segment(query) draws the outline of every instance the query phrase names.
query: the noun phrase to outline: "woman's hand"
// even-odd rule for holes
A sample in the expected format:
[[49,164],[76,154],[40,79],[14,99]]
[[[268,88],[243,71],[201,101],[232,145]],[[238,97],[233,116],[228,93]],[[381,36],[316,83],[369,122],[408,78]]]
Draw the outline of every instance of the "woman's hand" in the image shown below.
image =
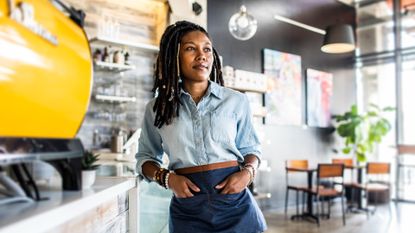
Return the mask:
[[190,190],[190,189],[195,192],[200,192],[200,189],[192,182],[187,178],[184,176],[178,175],[174,173],[171,173],[168,180],[169,187],[174,193],[177,198],[185,198],[192,197],[194,196]]
[[250,181],[250,176],[249,172],[245,169],[242,170],[231,175],[215,187],[217,189],[223,189],[220,194],[231,194],[238,193],[242,191],[246,188]]

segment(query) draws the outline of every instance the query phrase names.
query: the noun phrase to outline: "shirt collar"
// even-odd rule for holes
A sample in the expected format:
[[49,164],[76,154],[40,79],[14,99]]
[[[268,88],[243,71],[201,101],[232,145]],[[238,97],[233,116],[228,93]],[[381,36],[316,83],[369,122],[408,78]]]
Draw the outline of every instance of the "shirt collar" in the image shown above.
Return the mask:
[[208,89],[208,93],[209,92],[215,96],[220,99],[222,99],[222,90],[221,86],[216,83],[209,80],[210,84]]
[[[221,86],[216,83],[209,80],[209,85],[207,90],[205,96],[209,96],[211,94],[220,99],[222,99],[222,90]],[[180,92],[182,96],[184,93],[185,95],[189,95],[182,87]]]

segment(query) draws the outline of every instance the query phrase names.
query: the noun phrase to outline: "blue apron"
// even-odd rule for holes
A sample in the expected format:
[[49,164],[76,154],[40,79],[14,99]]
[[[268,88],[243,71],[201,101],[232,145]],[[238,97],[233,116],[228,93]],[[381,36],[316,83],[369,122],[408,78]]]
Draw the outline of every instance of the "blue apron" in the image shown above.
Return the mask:
[[189,198],[177,198],[173,195],[170,205],[170,218],[169,227],[170,233],[257,233],[266,231],[266,223],[264,217],[250,191],[246,187],[242,192],[235,194],[220,194],[220,190],[213,188],[230,175],[240,170],[238,166],[214,170],[201,172],[185,175],[188,178],[199,187],[201,191],[197,193],[193,192],[194,196]]

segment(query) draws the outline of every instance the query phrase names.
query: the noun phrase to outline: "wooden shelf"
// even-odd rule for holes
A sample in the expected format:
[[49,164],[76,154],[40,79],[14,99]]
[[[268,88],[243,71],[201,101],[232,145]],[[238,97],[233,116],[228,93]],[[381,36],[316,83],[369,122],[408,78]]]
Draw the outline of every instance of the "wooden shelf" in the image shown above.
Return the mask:
[[96,96],[95,94],[95,99],[101,101],[118,102],[136,102],[136,97],[127,97],[119,96],[103,95],[97,94]]
[[138,49],[144,51],[153,53],[157,53],[159,50],[158,46],[153,45],[149,44],[134,42],[128,42],[98,36],[99,37],[93,37],[88,41],[92,44],[111,45],[122,46],[122,47],[126,46],[126,47]]
[[98,61],[99,62],[94,62],[94,68],[98,70],[109,71],[121,72],[123,71],[132,70],[136,68],[135,66],[122,64],[113,63]]

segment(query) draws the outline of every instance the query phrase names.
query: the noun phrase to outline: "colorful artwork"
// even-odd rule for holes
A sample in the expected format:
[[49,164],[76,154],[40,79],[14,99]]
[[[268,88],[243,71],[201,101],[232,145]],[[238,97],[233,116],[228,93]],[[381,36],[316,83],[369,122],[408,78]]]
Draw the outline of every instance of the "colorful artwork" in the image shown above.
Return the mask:
[[302,94],[301,57],[297,55],[267,49],[263,49],[264,72],[269,78],[268,90],[265,99],[265,103],[267,110],[266,124],[277,124],[302,125]]
[[309,126],[322,127],[329,127],[331,122],[330,107],[330,101],[332,94],[332,90],[333,74],[311,69],[307,69],[307,123]]

